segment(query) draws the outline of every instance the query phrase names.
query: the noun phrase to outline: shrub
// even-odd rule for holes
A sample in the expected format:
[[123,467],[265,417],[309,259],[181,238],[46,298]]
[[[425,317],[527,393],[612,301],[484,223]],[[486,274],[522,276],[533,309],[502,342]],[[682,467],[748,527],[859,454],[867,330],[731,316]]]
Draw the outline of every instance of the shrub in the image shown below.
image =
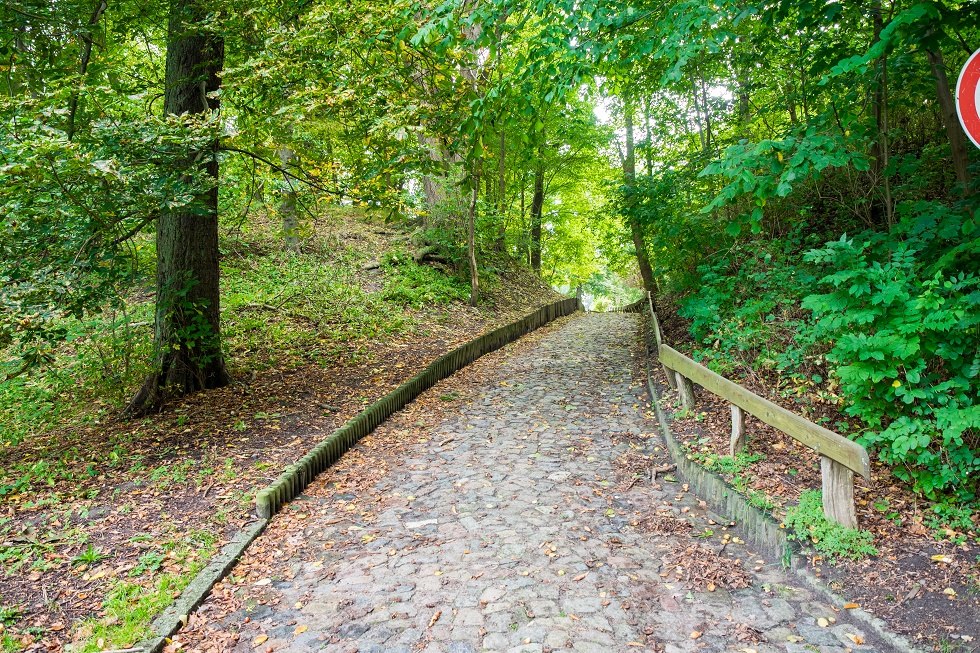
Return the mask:
[[980,280],[970,263],[980,250],[980,233],[975,220],[935,203],[921,202],[902,207],[906,219],[890,234],[865,233],[856,238],[842,237],[806,254],[806,259],[834,270],[819,282],[828,292],[807,296],[802,304],[816,316],[815,336],[833,344],[827,358],[834,366],[847,402],[845,412],[861,419],[868,428],[858,440],[878,453],[899,478],[913,483],[915,489],[934,501],[952,495],[960,501],[975,501],[980,477],[980,407],[977,403],[980,330]]

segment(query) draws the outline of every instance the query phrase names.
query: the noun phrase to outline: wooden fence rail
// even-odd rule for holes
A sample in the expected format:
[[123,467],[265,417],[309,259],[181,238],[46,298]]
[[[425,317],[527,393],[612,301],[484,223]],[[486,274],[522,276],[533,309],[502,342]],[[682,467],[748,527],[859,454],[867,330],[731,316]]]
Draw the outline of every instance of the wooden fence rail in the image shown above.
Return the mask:
[[849,527],[857,527],[857,521],[854,500],[854,472],[870,480],[870,460],[865,448],[782,407],[755,394],[692,360],[663,343],[658,321],[651,301],[644,312],[648,314],[655,344],[658,358],[672,387],[677,389],[682,406],[689,409],[694,409],[693,383],[732,403],[732,435],[729,449],[732,456],[745,447],[745,412],[751,414],[817,452],[821,460],[823,507],[828,519]]

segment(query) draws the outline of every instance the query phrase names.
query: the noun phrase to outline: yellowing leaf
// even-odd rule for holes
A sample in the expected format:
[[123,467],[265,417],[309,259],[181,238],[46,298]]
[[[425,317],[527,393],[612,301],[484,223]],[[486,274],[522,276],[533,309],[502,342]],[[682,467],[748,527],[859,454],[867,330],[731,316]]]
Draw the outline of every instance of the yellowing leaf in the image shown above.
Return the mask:
[[862,636],[855,634],[849,634],[849,633],[845,635],[853,642],[857,645],[861,645],[864,644],[864,639]]
[[860,607],[858,603],[848,602],[850,603],[845,603],[843,606],[844,609],[855,609]]
[[269,639],[268,635],[264,634],[260,634],[253,639],[253,646],[258,646],[264,643]]
[[931,556],[931,560],[938,562],[945,563],[952,563],[954,559],[950,556],[941,554]]
[[692,631],[690,635],[690,639],[694,640],[698,639],[703,635],[703,631]]
[[294,631],[294,635],[299,635],[307,631],[309,626],[305,625],[298,625]]

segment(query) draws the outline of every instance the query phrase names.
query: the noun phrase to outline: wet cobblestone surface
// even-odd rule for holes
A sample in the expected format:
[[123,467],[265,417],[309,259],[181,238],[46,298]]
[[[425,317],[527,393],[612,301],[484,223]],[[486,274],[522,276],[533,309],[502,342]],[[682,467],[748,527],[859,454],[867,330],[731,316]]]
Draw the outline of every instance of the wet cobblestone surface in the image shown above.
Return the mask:
[[[369,521],[337,509],[329,478],[319,480],[290,508],[310,513],[261,584],[262,600],[245,600],[240,610],[215,617],[214,627],[237,634],[236,650],[453,653],[574,651],[581,653],[619,651],[883,651],[892,650],[806,589],[776,561],[752,552],[722,517],[712,514],[669,472],[652,481],[643,469],[624,468],[623,460],[641,460],[651,469],[669,462],[645,403],[642,385],[635,377],[637,317],[623,314],[592,314],[563,321],[516,354],[478,363],[491,366],[470,401],[451,406],[450,415],[407,450],[364,492],[379,498]],[[695,544],[722,551],[727,564],[747,572],[751,586],[727,591],[723,582],[689,588],[668,562]],[[689,527],[672,534],[643,526],[655,514]],[[261,539],[284,537],[273,524]],[[398,427],[398,415],[378,431]],[[206,633],[190,645],[208,646]],[[702,542],[692,535],[708,532],[714,536]]]

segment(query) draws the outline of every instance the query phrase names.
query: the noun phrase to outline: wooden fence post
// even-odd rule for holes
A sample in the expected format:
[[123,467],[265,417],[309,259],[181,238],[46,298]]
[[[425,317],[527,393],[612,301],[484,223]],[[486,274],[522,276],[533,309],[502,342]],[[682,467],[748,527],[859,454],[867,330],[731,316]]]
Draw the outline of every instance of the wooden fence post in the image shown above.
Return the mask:
[[745,412],[738,406],[733,404],[730,406],[731,410],[732,427],[729,450],[732,457],[745,448]]
[[675,371],[677,385],[677,389],[682,407],[689,410],[693,410],[695,406],[694,391],[692,380],[686,378],[680,373]]
[[830,521],[838,523],[851,528],[857,528],[857,520],[854,499],[854,472],[840,463],[825,456],[821,456],[822,494],[822,501],[826,518]]

